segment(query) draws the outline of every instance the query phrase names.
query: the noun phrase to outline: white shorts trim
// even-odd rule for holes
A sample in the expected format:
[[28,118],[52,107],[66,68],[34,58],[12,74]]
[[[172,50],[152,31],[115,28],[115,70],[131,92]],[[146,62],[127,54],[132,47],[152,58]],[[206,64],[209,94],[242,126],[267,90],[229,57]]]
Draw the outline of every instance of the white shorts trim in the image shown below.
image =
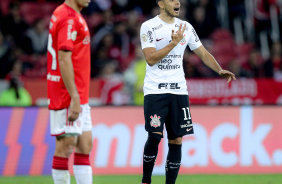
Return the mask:
[[50,131],[52,136],[67,135],[81,135],[83,131],[91,131],[92,129],[92,125],[90,107],[88,104],[85,104],[81,105],[81,111],[77,120],[73,122],[69,122],[67,119],[69,111],[69,108],[64,109],[60,110],[50,110]]

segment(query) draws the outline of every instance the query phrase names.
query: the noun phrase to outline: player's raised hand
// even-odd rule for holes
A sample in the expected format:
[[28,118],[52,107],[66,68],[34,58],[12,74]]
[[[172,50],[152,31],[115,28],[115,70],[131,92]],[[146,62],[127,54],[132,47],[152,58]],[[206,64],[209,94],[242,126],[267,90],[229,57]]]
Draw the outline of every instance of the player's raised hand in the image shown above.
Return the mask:
[[181,23],[178,31],[175,35],[174,32],[174,30],[172,30],[172,36],[171,34],[172,42],[176,45],[183,39],[184,35],[183,35],[186,28],[186,24],[185,23],[183,29],[182,27],[182,23]]
[[75,121],[78,117],[81,110],[80,104],[80,100],[79,95],[78,96],[72,97],[71,100],[70,106],[70,110],[68,118],[69,121],[71,122]]
[[218,72],[220,76],[226,79],[227,79],[227,83],[229,83],[232,79],[235,80],[236,80],[235,74],[234,74],[231,72],[227,70],[221,70]]

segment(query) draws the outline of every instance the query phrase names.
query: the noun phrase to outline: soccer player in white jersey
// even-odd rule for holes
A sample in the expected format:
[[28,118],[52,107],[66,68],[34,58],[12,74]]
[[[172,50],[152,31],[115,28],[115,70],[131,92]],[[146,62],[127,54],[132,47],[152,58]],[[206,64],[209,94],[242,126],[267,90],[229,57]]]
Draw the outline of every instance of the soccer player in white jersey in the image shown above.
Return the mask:
[[169,151],[168,152],[165,170],[166,174],[166,184],[175,184],[178,173],[181,163],[181,154],[182,136],[194,133],[189,106],[188,92],[183,70],[183,55],[187,45],[206,65],[227,80],[228,84],[232,79],[236,80],[234,74],[226,70],[222,69],[215,59],[203,46],[191,24],[178,18],[180,11],[180,4],[179,0],[156,0],[160,10],[160,14],[153,18],[143,23],[141,27],[140,36],[142,48],[147,61],[146,72],[144,83],[144,106],[145,128],[148,133],[148,138],[144,147],[143,164],[143,173],[142,184],[151,184],[151,177],[155,161],[157,156],[159,143],[163,135],[163,129],[165,124],[167,130]]

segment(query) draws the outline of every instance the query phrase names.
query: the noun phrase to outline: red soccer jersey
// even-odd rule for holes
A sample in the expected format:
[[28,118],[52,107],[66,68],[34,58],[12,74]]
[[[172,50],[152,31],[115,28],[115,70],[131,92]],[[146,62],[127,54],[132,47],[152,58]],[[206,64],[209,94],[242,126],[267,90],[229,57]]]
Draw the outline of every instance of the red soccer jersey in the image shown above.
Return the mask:
[[47,65],[47,73],[48,95],[48,99],[49,109],[56,110],[65,108],[69,106],[71,98],[64,84],[61,74],[58,61],[58,51],[63,50],[72,51],[72,62],[74,70],[75,82],[78,92],[80,96],[80,103],[84,104],[88,103],[89,92],[90,74],[90,36],[87,24],[82,16],[74,10],[64,3],[57,8],[53,13],[51,20],[49,29]]

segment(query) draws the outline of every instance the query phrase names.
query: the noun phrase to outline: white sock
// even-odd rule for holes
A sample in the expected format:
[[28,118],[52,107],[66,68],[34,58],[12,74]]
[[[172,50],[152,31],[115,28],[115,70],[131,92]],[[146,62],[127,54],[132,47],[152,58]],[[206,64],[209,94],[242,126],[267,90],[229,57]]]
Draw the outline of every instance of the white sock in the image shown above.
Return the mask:
[[68,170],[62,170],[52,169],[52,175],[54,183],[55,184],[70,184],[70,175]]
[[87,165],[73,165],[73,169],[75,177],[77,184],[92,184],[92,170],[91,166]]

